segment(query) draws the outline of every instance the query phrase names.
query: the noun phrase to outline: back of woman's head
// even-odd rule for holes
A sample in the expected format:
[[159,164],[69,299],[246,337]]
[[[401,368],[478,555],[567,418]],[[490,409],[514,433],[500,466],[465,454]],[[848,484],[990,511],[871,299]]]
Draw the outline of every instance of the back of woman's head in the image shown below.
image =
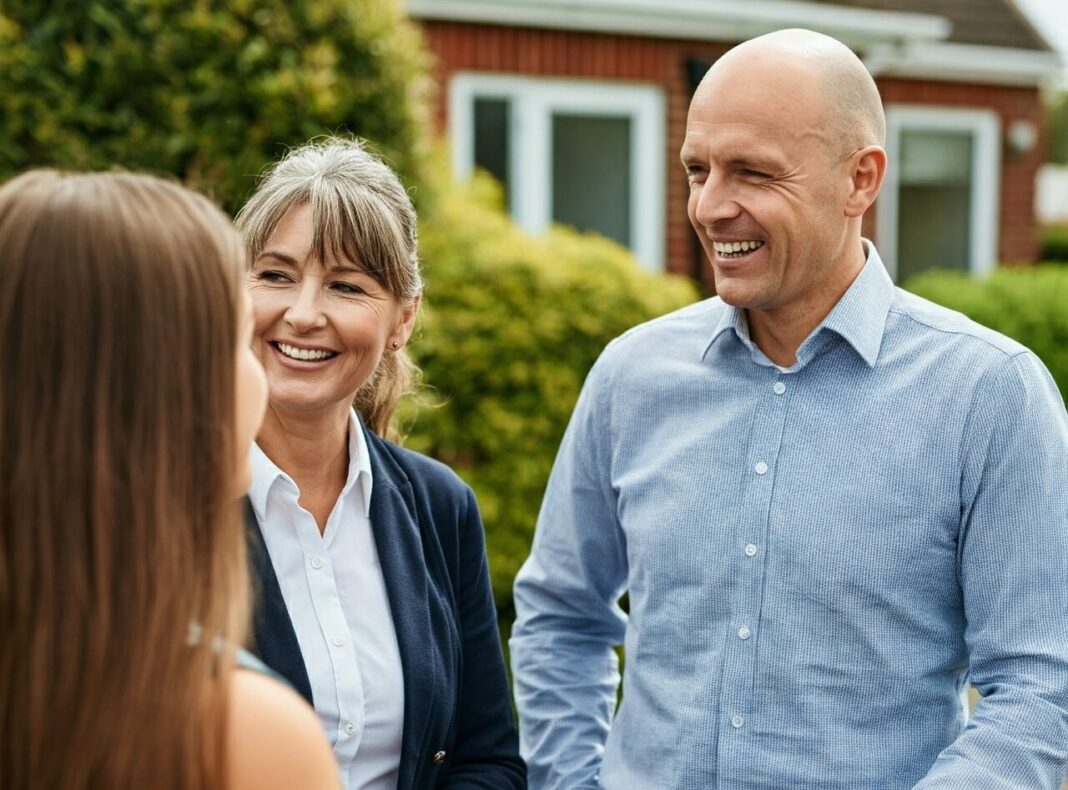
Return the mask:
[[0,746],[0,788],[219,787],[224,776],[225,666],[211,646],[211,637],[189,645],[191,623],[226,641],[240,637],[247,610],[243,536],[232,489],[236,455],[232,428],[243,251],[226,218],[204,198],[155,177],[122,173],[80,174],[34,170],[0,187],[0,451]]
[[[243,236],[249,261],[254,261],[267,245],[279,224],[290,210],[303,205],[311,205],[313,230],[312,249],[319,262],[334,258],[353,261],[387,289],[404,306],[421,295],[423,287],[418,256],[417,219],[413,204],[395,171],[368,151],[361,141],[340,137],[329,137],[295,148],[269,169],[235,221]],[[389,435],[391,417],[399,399],[414,387],[419,372],[403,348],[387,350],[374,374],[356,395],[355,406],[366,426],[380,435]]]

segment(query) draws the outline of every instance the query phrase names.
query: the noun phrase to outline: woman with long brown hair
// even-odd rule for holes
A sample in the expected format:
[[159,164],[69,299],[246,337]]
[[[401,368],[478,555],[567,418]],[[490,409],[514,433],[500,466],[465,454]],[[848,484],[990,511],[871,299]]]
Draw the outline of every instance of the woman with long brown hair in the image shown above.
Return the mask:
[[262,370],[250,351],[251,317],[243,289],[243,251],[228,219],[204,198],[158,178],[124,173],[70,174],[42,170],[21,175],[0,188],[0,587],[0,785],[4,790],[321,788],[338,786],[336,769],[312,713],[295,694],[262,674],[235,670],[249,612],[245,542],[238,504],[250,477],[248,450],[262,418],[266,394]]

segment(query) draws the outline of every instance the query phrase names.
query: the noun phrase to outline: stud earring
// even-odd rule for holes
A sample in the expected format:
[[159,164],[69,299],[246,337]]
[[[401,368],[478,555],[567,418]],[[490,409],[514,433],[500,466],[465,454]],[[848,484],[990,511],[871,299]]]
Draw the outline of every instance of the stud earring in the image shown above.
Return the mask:
[[392,348],[395,350],[399,347],[399,345],[398,341],[394,340],[391,343]]

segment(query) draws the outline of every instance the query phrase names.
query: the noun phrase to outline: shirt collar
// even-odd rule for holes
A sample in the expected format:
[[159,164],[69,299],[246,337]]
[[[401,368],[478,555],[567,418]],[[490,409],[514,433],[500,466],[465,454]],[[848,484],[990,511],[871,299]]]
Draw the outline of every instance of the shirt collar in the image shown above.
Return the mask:
[[823,328],[833,331],[849,343],[864,360],[869,367],[874,367],[881,347],[887,317],[894,295],[895,287],[874,245],[869,241],[863,240],[868,253],[865,265],[852,284],[821,324],[805,342],[807,343]]
[[[344,497],[358,480],[363,496],[364,517],[369,517],[372,488],[372,475],[368,447],[362,424],[356,412],[352,408],[349,415],[348,445],[349,455],[349,465],[346,481],[339,498]],[[279,478],[284,479],[296,488],[292,478],[280,468],[254,443],[251,449],[252,482],[248,494],[257,516],[261,523],[265,520],[269,493]]]
[[[833,331],[851,345],[871,368],[875,365],[881,345],[887,315],[893,298],[894,286],[873,243],[862,238],[867,254],[865,264],[853,283],[827,316],[802,344],[798,351],[799,363],[807,361],[806,350],[813,351],[815,338],[825,329]],[[702,354],[702,359],[723,333],[732,331],[751,351],[756,347],[750,338],[744,309],[725,304],[720,317]]]

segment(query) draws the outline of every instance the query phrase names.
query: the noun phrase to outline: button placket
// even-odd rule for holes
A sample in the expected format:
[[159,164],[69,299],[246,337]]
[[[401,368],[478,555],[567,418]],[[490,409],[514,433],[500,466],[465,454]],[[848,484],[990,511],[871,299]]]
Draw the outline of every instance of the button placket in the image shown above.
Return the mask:
[[773,370],[773,375],[759,385],[761,390],[746,455],[748,470],[737,534],[739,553],[735,555],[741,574],[730,603],[733,623],[725,648],[723,680],[721,687],[720,725],[730,736],[718,740],[717,760],[720,766],[740,769],[751,756],[752,742],[747,736],[752,718],[760,713],[753,709],[753,687],[756,675],[757,642],[760,630],[765,568],[764,556],[770,542],[769,532],[772,500],[792,385],[782,380],[782,373]]

